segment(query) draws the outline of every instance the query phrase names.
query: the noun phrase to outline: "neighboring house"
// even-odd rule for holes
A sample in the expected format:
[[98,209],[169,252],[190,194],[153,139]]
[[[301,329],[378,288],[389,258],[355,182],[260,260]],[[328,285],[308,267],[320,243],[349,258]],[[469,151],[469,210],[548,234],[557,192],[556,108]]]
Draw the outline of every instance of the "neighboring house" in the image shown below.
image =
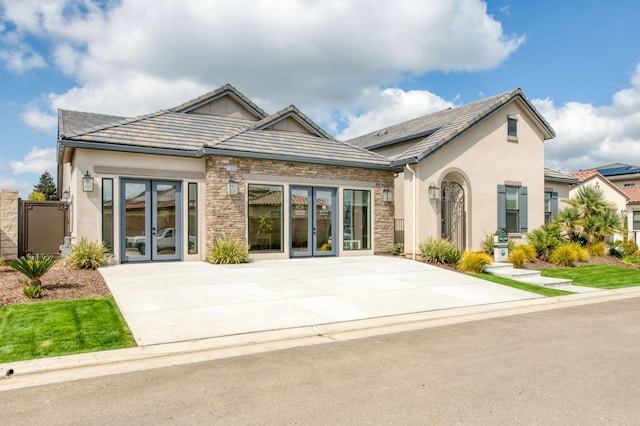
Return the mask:
[[549,224],[557,214],[559,210],[568,207],[567,201],[570,197],[570,191],[573,186],[579,183],[579,180],[575,177],[553,169],[545,168],[544,173],[545,186],[544,199],[545,224]]
[[226,86],[171,109],[135,118],[59,110],[58,169],[59,192],[70,202],[70,230],[76,242],[82,238],[104,241],[112,251],[117,262],[205,259],[215,239],[224,235],[247,242],[254,258],[287,258],[297,256],[353,255],[383,252],[393,245],[394,233],[393,203],[382,198],[393,189],[394,169],[385,157],[335,140],[306,116],[292,106],[270,116],[233,87]]
[[396,218],[404,218],[405,240],[405,252],[416,254],[419,243],[430,237],[452,239],[459,249],[479,250],[487,234],[493,234],[497,228],[506,228],[512,238],[521,239],[523,234],[543,224],[545,215],[543,199],[545,195],[544,141],[555,136],[554,131],[524,95],[520,88],[453,109],[449,109],[375,131],[346,142],[369,150],[388,158],[392,167],[403,167],[396,179],[395,190]]
[[621,188],[636,187],[640,186],[640,166],[636,166],[622,163],[614,163],[593,168],[592,170],[597,170],[600,174],[608,179],[612,183]]
[[[604,197],[616,210],[621,216],[623,220],[628,217],[627,206],[629,199],[625,193],[623,188],[618,187],[596,170],[592,169],[593,170],[588,170],[570,173],[573,176],[580,182],[570,190],[570,197],[574,197],[582,186],[592,186],[602,191]],[[615,240],[622,236],[619,235],[614,237]]]

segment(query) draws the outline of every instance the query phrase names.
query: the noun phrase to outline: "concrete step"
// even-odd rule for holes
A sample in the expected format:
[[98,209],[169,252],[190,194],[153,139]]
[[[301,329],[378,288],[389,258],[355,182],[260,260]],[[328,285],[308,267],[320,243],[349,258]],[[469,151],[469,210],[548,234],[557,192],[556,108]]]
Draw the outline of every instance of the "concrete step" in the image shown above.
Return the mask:
[[572,285],[572,280],[548,277],[542,277],[540,271],[513,268],[513,265],[509,263],[497,262],[487,266],[484,268],[484,272],[490,274],[530,284],[542,286],[554,286],[552,287],[568,286]]

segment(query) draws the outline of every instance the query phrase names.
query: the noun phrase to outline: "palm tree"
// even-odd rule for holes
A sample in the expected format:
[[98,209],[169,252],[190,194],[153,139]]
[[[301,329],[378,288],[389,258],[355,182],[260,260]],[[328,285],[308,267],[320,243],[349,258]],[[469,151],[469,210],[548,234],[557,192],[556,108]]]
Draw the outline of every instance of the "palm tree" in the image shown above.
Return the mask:
[[582,218],[579,212],[575,207],[562,209],[555,218],[554,222],[560,229],[562,233],[570,242],[580,241],[581,221]]
[[615,210],[615,207],[605,199],[603,191],[593,186],[581,186],[578,190],[575,196],[568,201],[568,204],[573,208],[577,210],[582,218],[594,215],[599,215],[610,209]]

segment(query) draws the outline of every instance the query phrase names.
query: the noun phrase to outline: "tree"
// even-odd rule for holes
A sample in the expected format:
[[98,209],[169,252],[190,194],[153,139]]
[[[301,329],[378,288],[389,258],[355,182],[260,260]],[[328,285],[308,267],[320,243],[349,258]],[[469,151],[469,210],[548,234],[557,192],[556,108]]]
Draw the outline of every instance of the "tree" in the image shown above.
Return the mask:
[[56,187],[53,182],[53,179],[50,173],[46,169],[41,176],[38,184],[34,186],[33,192],[38,192],[44,195],[45,200],[58,200],[58,197]]

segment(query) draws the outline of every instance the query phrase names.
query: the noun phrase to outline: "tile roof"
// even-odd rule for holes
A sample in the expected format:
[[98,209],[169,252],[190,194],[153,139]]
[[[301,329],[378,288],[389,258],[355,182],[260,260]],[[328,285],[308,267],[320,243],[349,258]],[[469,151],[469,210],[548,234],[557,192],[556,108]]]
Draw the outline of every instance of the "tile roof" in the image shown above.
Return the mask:
[[555,170],[548,168],[544,168],[544,177],[546,181],[559,182],[574,184],[580,182],[577,178],[569,174],[564,173],[557,170]]
[[62,134],[66,132],[75,132],[87,128],[103,125],[106,123],[115,122],[124,120],[124,117],[109,115],[83,112],[59,109],[58,112],[58,125],[59,133]]
[[185,113],[213,100],[226,95],[230,95],[255,114],[258,119],[261,119],[269,115],[252,101],[233,86],[230,84],[225,84],[224,86],[193,99],[179,105],[171,109],[171,111]]
[[556,136],[552,128],[526,98],[519,88],[511,91],[500,94],[452,109],[448,109],[384,128],[347,141],[353,145],[369,149],[374,149],[416,139],[421,139],[405,151],[392,158],[394,163],[413,162],[419,161],[446,144],[471,127],[501,107],[516,99],[520,99],[533,116],[537,118],[546,134],[545,140]]
[[583,182],[597,175],[606,180],[597,170],[593,169],[589,170],[583,170],[576,172],[574,172],[568,173],[572,176],[576,178],[579,182]]
[[618,188],[627,196],[628,200],[628,204],[629,203],[635,204],[640,203],[640,186],[635,186],[637,187],[628,187]]

